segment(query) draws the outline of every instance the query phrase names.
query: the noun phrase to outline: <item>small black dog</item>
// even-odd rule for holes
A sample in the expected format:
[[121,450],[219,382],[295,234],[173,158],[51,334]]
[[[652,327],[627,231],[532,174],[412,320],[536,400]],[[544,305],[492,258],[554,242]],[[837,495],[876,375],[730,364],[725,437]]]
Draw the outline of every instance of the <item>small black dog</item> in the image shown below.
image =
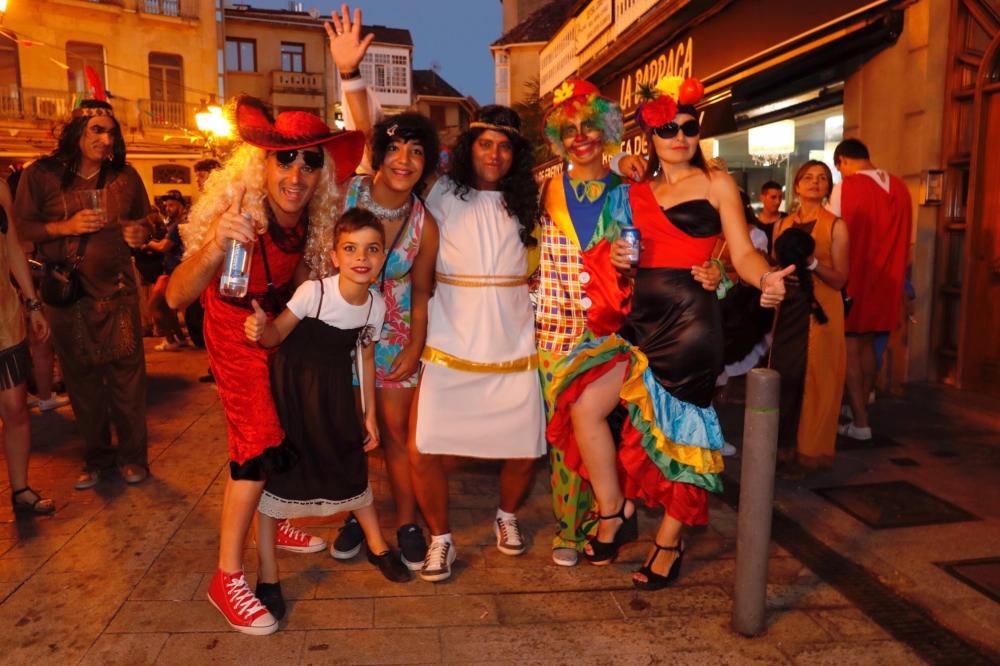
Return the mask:
[[819,323],[824,324],[828,322],[828,318],[824,310],[815,297],[814,292],[813,274],[808,268],[809,258],[815,250],[815,241],[809,233],[803,229],[792,227],[782,233],[774,244],[774,251],[781,266],[796,265],[795,274],[799,281],[800,285],[810,302],[811,312]]

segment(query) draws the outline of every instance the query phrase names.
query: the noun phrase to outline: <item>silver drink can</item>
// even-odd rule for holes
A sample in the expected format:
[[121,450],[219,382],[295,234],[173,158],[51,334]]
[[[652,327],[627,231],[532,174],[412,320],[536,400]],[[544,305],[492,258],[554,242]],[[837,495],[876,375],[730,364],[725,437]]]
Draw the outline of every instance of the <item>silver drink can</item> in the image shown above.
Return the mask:
[[633,267],[637,266],[639,262],[641,243],[641,232],[636,226],[624,226],[621,231],[621,239],[627,242],[629,246],[629,252],[628,254],[629,260]]

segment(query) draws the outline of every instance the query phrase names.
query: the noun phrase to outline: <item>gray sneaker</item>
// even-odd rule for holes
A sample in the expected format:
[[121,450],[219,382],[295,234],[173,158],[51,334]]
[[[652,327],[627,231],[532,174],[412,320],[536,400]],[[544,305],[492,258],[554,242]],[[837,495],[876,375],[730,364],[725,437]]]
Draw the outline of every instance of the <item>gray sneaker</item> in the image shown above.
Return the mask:
[[427,551],[424,562],[419,574],[424,581],[437,582],[449,578],[451,574],[451,567],[456,558],[456,551],[453,543],[449,541],[432,541]]
[[501,553],[512,556],[517,556],[523,554],[526,549],[519,527],[516,517],[506,518],[496,517],[494,524],[494,530],[497,541],[497,548]]
[[95,471],[84,470],[78,477],[74,485],[75,490],[85,490],[96,486],[99,481],[99,473]]

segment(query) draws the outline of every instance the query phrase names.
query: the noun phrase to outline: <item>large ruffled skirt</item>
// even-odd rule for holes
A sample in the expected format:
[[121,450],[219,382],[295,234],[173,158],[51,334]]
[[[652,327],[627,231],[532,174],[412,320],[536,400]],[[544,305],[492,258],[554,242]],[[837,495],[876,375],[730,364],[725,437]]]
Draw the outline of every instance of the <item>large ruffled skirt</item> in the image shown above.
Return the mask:
[[632,312],[622,332],[631,340],[616,334],[582,343],[554,369],[549,397],[555,406],[548,428],[548,441],[562,450],[566,466],[589,478],[573,433],[570,409],[588,385],[624,361],[626,369],[620,393],[622,408],[616,418],[609,419],[616,437],[618,471],[625,497],[664,507],[668,514],[686,525],[706,524],[708,492],[721,492],[722,448],[724,442],[717,416],[711,405],[711,390],[722,363],[721,323],[715,296],[696,285],[687,270],[643,269],[638,274]]

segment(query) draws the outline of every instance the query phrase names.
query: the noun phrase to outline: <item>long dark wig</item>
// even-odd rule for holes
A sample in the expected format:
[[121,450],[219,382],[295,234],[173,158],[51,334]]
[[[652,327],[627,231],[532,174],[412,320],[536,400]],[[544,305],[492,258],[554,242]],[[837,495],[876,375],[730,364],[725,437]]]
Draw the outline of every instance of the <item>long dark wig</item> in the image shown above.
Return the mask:
[[[80,144],[89,122],[94,116],[82,115],[74,118],[64,125],[58,138],[56,149],[47,158],[58,162],[64,169],[60,187],[65,191],[71,186],[75,173],[79,169],[81,158]],[[112,119],[114,126],[114,133],[111,158],[101,164],[101,169],[104,173],[121,171],[126,165],[126,146],[119,122],[114,116],[106,116]],[[109,111],[113,108],[108,102],[97,100],[83,100],[80,104],[80,109],[104,109]]]
[[[507,131],[499,129],[513,144],[513,156],[511,168],[500,180],[497,188],[502,192],[506,211],[516,218],[520,227],[519,237],[525,246],[532,247],[538,243],[531,235],[537,223],[540,210],[538,185],[533,175],[534,158],[531,144],[516,131]],[[451,166],[448,175],[456,185],[455,194],[465,201],[470,190],[476,189],[477,179],[472,157],[472,146],[486,128],[470,128],[461,134],[453,151]],[[521,126],[520,117],[512,108],[499,105],[487,105],[479,110],[475,120],[501,127],[511,127],[519,131]]]

